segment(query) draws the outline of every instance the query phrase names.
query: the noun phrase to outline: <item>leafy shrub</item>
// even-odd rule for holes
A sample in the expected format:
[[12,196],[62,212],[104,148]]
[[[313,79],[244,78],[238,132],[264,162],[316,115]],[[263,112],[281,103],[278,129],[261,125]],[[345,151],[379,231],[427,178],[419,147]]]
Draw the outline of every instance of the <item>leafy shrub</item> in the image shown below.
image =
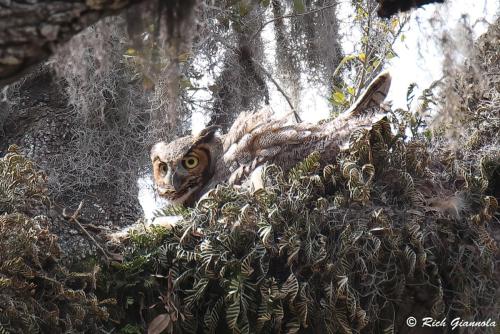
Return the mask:
[[44,216],[31,217],[19,210],[42,204],[47,198],[45,192],[45,176],[36,170],[32,162],[20,155],[14,147],[10,147],[7,155],[0,159],[0,214],[0,332],[15,333],[61,333],[65,332],[82,333],[87,331],[96,332],[98,327],[109,317],[104,305],[114,300],[99,301],[93,293],[96,285],[96,276],[99,270],[97,266],[89,273],[72,272],[59,263],[61,253],[56,236],[49,231],[50,222],[48,217]]

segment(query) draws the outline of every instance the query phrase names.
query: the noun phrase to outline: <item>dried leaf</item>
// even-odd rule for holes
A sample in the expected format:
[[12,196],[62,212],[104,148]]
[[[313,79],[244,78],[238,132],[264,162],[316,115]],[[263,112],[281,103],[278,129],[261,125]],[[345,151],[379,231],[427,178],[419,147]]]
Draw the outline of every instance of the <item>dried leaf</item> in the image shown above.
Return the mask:
[[159,334],[169,327],[171,319],[170,320],[170,315],[166,313],[159,315],[152,320],[148,327],[148,334]]

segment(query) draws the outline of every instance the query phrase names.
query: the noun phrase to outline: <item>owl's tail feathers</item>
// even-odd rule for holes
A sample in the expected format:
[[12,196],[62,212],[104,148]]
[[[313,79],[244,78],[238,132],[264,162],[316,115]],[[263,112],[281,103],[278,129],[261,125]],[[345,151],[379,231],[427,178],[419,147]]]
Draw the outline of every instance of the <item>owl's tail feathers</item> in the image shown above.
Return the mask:
[[391,83],[391,76],[388,71],[384,71],[377,76],[368,86],[365,91],[353,104],[347,111],[343,113],[343,116],[347,118],[360,117],[365,117],[375,113],[385,112],[381,106],[387,96]]
[[346,112],[343,113],[327,126],[325,130],[330,133],[336,135],[340,142],[341,149],[348,148],[353,139],[361,135],[367,130],[372,130],[379,127],[390,130],[390,126],[386,115],[389,109],[382,105],[390,88],[391,80],[390,72],[384,71],[377,76],[368,86],[365,91]]

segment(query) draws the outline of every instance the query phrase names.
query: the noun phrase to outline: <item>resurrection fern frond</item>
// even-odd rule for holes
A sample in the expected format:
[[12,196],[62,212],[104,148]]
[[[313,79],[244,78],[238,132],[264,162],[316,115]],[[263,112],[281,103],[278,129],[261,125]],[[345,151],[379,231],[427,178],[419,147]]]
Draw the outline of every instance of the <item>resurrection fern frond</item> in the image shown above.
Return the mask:
[[9,213],[15,210],[21,210],[25,209],[30,205],[34,205],[47,199],[45,192],[45,175],[34,168],[34,164],[19,153],[17,146],[13,145],[9,147],[8,152],[4,157],[0,159],[0,213]]
[[[82,333],[86,331],[95,329],[97,325],[106,321],[109,316],[104,306],[99,305],[97,300],[92,295],[90,288],[93,284],[88,284],[89,279],[92,274],[70,272],[59,263],[60,251],[56,241],[56,236],[47,232],[46,226],[48,218],[37,217],[36,221],[22,214],[14,213],[0,216],[0,297],[2,313],[7,317],[8,321],[3,325],[9,333],[23,333],[40,331],[39,325],[48,328],[50,332],[59,333],[66,330],[76,333]],[[12,298],[16,303],[3,303]],[[71,319],[71,323],[66,320]]]
[[173,216],[185,216],[189,214],[189,210],[188,210],[184,207],[181,205],[171,205],[173,206],[168,206],[164,208],[155,211],[153,215],[154,217]]
[[305,159],[290,170],[289,175],[289,179],[298,181],[303,177],[310,175],[318,171],[320,164],[319,162],[321,157],[318,152],[313,152]]
[[1,324],[0,325],[0,334],[10,334],[5,327]]

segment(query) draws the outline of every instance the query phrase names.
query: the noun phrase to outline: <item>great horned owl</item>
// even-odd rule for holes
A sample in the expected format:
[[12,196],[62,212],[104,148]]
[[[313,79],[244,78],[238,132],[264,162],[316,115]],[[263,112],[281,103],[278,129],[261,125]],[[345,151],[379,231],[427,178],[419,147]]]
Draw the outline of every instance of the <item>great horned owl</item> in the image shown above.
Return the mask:
[[286,117],[278,119],[268,109],[255,113],[241,113],[226,135],[219,134],[217,127],[208,127],[195,136],[188,136],[177,139],[169,143],[161,142],[154,145],[151,151],[154,179],[158,193],[175,204],[192,205],[204,194],[220,183],[239,184],[255,170],[266,163],[276,164],[286,171],[314,151],[318,151],[325,162],[334,160],[340,149],[341,145],[348,141],[351,133],[358,129],[371,127],[378,117],[381,104],[389,91],[391,76],[386,72],[376,77],[368,87],[365,92],[353,105],[349,110],[333,120],[319,124],[302,123],[291,124]]

